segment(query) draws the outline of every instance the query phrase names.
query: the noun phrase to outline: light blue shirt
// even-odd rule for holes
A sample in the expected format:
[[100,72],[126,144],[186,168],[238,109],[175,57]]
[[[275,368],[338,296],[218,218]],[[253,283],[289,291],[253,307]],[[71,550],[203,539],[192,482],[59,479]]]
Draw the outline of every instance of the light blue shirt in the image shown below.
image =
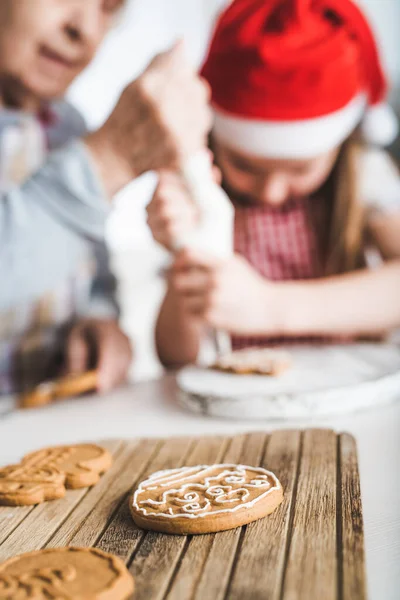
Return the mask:
[[[79,316],[116,316],[115,281],[108,267],[108,253],[104,243],[104,229],[110,206],[89,153],[82,141],[76,135],[84,131],[83,122],[74,110],[63,102],[54,106],[56,121],[45,130],[47,147],[40,166],[21,183],[17,184],[5,176],[7,169],[2,168],[0,213],[0,393],[10,391],[9,377],[16,355],[34,347],[37,355],[39,346],[51,346],[57,331]],[[38,127],[38,144],[31,117],[12,111],[1,111],[0,116],[0,167],[10,164],[9,174],[26,167],[25,151],[31,143],[31,155],[39,152],[42,127]],[[29,142],[23,147],[17,135],[29,123]],[[37,156],[31,156],[33,165]]]

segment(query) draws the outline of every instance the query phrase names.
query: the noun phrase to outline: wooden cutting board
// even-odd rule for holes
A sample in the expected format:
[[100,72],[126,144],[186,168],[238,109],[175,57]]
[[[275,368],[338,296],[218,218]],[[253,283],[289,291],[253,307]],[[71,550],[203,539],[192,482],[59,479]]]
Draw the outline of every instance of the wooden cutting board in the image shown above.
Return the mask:
[[[42,548],[68,545],[97,547],[117,555],[126,562],[136,580],[135,600],[247,600],[366,600],[362,511],[355,439],[347,434],[337,435],[331,430],[291,430],[271,433],[251,433],[233,437],[185,438],[104,442],[114,455],[114,465],[94,488],[67,492],[66,498],[34,507],[0,508],[0,562],[14,555]],[[204,536],[173,536],[140,530],[131,520],[127,496],[138,481],[155,470],[222,461],[262,466],[275,471],[285,490],[284,502],[271,516],[238,529]]]

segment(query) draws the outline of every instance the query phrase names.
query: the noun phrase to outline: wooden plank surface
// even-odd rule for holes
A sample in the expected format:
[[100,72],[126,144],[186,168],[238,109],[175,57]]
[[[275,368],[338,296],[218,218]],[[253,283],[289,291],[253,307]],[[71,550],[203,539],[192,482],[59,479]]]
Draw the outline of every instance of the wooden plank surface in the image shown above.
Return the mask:
[[364,540],[360,485],[357,458],[357,451],[355,439],[350,434],[343,434],[338,437],[339,448],[338,453],[338,496],[342,499],[341,503],[339,532],[340,548],[342,567],[339,573],[340,594],[343,600],[361,600],[366,598],[365,573]]
[[[111,441],[106,443],[115,458],[113,466],[92,489],[69,491],[63,499],[29,508],[0,508],[0,561],[19,553],[41,548],[65,545],[95,546],[117,555],[126,563],[136,580],[135,600],[304,600],[365,600],[367,596],[365,585],[362,514],[356,443],[348,434],[337,435],[329,430],[292,431],[247,433],[233,437],[183,438],[164,440]],[[211,464],[217,462],[240,463],[266,467],[276,473],[284,488],[284,501],[272,515],[243,527],[221,533],[201,536],[173,536],[143,531],[136,526],[131,518],[128,499],[137,483],[155,471],[184,465]]]
[[336,547],[336,505],[337,439],[334,431],[322,430],[309,430],[304,433],[297,481],[293,501],[293,521],[289,535],[286,571],[283,581],[283,600],[308,600],[312,598],[320,598],[326,600],[336,600],[338,571]]
[[19,507],[18,510],[12,509],[8,507],[0,507],[0,546],[9,536],[23,521],[27,516],[33,509],[35,507]]
[[280,598],[283,572],[293,494],[293,487],[298,466],[300,446],[300,433],[296,431],[283,431],[274,433],[270,437],[265,454],[261,463],[262,467],[277,473],[284,489],[284,500],[280,507],[266,519],[259,520],[248,525],[243,538],[243,542],[232,582],[230,600],[240,600],[245,597],[246,591],[251,588],[255,598],[267,598],[273,600]]

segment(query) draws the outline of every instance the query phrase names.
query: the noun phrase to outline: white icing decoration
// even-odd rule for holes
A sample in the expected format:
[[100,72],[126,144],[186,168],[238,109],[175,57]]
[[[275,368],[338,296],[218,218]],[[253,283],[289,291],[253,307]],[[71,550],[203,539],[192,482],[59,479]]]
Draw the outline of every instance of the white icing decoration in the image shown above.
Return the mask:
[[199,503],[194,503],[183,506],[182,510],[183,510],[188,513],[193,513],[198,512],[198,511],[207,509],[210,505],[210,502],[206,501],[204,505],[202,505]]
[[216,496],[216,497],[220,496],[226,492],[227,492],[231,491],[232,487],[230,486],[212,486],[204,493],[209,496]]
[[215,502],[222,503],[231,503],[236,502],[240,499],[241,501],[245,501],[250,496],[250,492],[244,488],[240,488],[231,491],[226,494],[222,494],[215,498]]
[[[242,465],[222,464],[217,464],[158,471],[140,484],[133,496],[133,508],[145,516],[152,516],[170,518],[196,518],[205,517],[212,514],[231,513],[244,508],[250,508],[273,491],[281,488],[279,481],[273,473],[262,468]],[[146,497],[141,499],[148,492],[159,491],[159,496],[155,499]],[[159,508],[159,512],[153,512],[151,507]],[[213,510],[213,504],[222,508]],[[257,495],[253,497],[257,488]]]
[[241,476],[233,475],[225,478],[225,481],[228,483],[243,483],[245,482],[245,478]]

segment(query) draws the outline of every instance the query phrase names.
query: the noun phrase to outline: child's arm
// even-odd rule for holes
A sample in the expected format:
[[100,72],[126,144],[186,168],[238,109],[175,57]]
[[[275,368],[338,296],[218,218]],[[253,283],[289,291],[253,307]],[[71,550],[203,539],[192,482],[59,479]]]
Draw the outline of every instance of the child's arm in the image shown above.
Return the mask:
[[192,362],[197,355],[203,327],[208,326],[226,330],[232,334],[252,336],[298,336],[307,335],[348,336],[375,335],[400,326],[400,260],[391,262],[375,270],[368,270],[316,280],[274,283],[260,277],[244,259],[236,255],[227,261],[220,261],[190,252],[185,252],[178,257],[171,275],[170,289],[163,306],[157,326],[157,342],[161,359],[165,364]]
[[[160,360],[167,366],[186,364],[196,360],[205,325],[226,329],[232,333],[259,336],[290,335],[366,336],[381,334],[400,325],[400,261],[393,261],[376,270],[365,270],[354,273],[317,280],[294,282],[274,283],[264,280],[255,294],[247,288],[247,282],[238,280],[236,285],[221,295],[204,292],[192,298],[193,308],[198,301],[198,311],[189,307],[182,311],[182,295],[169,287],[157,322],[156,339]],[[247,299],[241,294],[248,289]],[[216,291],[221,291],[217,280]],[[229,301],[229,295],[234,302]]]
[[185,364],[195,362],[199,352],[202,334],[204,327],[202,320],[191,314],[183,309],[181,299],[170,284],[160,310],[156,326],[156,345],[158,354],[161,362],[167,367],[179,367]]
[[387,214],[377,214],[369,219],[368,230],[369,235],[384,260],[388,260],[400,258],[400,205],[397,210]]
[[299,283],[294,282],[281,284],[281,296],[286,316],[283,322],[289,333],[302,333],[308,328],[311,333],[346,334],[374,334],[400,326],[400,260],[400,227],[400,211],[396,210],[391,213],[376,213],[369,220],[368,229],[370,237],[383,259],[390,262],[382,267],[314,281]]
[[334,335],[370,335],[379,334],[400,326],[400,261],[394,261],[374,270],[365,270],[345,275],[304,282],[290,282],[277,284],[276,295],[277,304],[280,308],[282,329],[279,333],[291,335],[313,334]]
[[225,261],[205,256],[203,252],[185,250],[178,254],[169,275],[168,289],[156,327],[156,339],[158,352],[162,362],[170,367],[196,361],[202,337],[207,325],[239,334],[250,335],[260,335],[263,326],[270,327],[279,315],[279,311],[274,304],[275,288],[260,276],[242,257],[235,255],[230,259]]

